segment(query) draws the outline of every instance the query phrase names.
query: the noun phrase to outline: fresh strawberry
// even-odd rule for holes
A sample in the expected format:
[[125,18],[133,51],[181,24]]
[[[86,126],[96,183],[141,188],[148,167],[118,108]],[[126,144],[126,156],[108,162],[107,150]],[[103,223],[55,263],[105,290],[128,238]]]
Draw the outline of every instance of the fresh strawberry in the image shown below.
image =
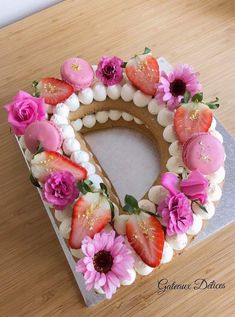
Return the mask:
[[72,173],[75,178],[75,179],[80,181],[86,179],[87,175],[87,170],[83,167],[78,164],[75,163],[66,157],[56,152],[52,151],[44,151],[40,153],[36,155],[35,155],[31,162],[31,166],[32,174],[35,178],[42,182],[45,180],[45,179],[51,172],[56,171],[68,171]]
[[129,60],[127,63],[126,68],[126,74],[131,83],[139,89],[144,93],[151,96],[154,96],[156,92],[156,85],[159,81],[159,66],[157,60],[150,54],[143,54],[141,55],[137,55]]
[[193,134],[203,132],[207,132],[211,125],[213,117],[212,112],[207,105],[200,103],[190,103],[188,104],[184,104],[179,107],[176,111],[174,117],[174,128],[180,142],[183,143],[189,139]]
[[45,103],[52,105],[55,105],[62,102],[68,98],[74,91],[74,88],[69,84],[62,80],[56,78],[50,77],[46,78],[44,78],[40,80],[40,82],[36,85],[35,86],[36,92],[40,94],[39,95],[45,99]]
[[129,219],[126,224],[126,232],[127,238],[129,242],[135,251],[140,257],[144,263],[151,267],[155,267],[159,265],[162,257],[163,248],[164,244],[164,233],[163,228],[160,222],[156,218],[156,217],[143,212],[138,213],[140,214],[131,214]]
[[86,236],[93,238],[95,234],[101,231],[111,220],[111,210],[110,205],[108,200],[105,196],[100,193],[95,193],[89,192],[79,198],[73,208],[72,221],[69,242],[70,247],[74,249],[80,249],[83,238]]

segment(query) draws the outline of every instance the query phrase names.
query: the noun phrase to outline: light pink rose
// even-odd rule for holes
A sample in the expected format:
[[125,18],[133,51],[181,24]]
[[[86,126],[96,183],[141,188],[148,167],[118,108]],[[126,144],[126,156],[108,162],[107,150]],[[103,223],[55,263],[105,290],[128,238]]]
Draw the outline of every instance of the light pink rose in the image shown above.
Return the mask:
[[12,102],[4,106],[8,114],[8,121],[11,127],[16,135],[23,135],[28,125],[35,121],[40,120],[45,120],[45,109],[44,98],[40,98],[34,97],[27,93],[23,91],[19,91],[14,98]]

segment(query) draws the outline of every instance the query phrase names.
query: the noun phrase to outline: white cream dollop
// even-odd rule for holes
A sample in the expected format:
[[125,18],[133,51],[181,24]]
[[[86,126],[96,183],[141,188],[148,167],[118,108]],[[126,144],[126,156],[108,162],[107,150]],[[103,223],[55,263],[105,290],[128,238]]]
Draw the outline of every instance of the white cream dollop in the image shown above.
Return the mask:
[[101,177],[100,176],[96,174],[93,174],[89,176],[88,179],[93,183],[92,186],[92,187],[96,189],[100,189],[100,183],[103,183],[103,181]]
[[139,107],[143,107],[147,106],[150,101],[153,98],[150,96],[145,94],[139,90],[137,90],[134,94],[133,101],[135,105]]
[[93,100],[93,90],[89,87],[84,89],[80,91],[79,90],[78,97],[81,103],[87,105],[87,104],[91,104]]
[[63,124],[64,125],[60,125],[59,128],[61,132],[63,140],[64,139],[71,138],[75,138],[75,133],[71,125],[67,125]]
[[74,162],[79,164],[83,162],[88,162],[89,160],[89,155],[86,151],[81,150],[73,152],[71,156],[71,160],[74,161]]
[[197,235],[200,231],[202,227],[203,221],[202,223],[202,219],[200,215],[193,214],[193,222],[192,224],[187,231],[187,234],[192,235]]
[[169,244],[174,250],[181,250],[185,248],[187,244],[188,240],[187,236],[184,232],[183,234],[178,234],[171,236],[166,235],[166,240]]
[[80,131],[81,130],[83,126],[83,122],[82,119],[78,118],[80,119],[76,119],[76,120],[71,122],[72,125],[75,130],[76,131]]
[[57,125],[61,125],[68,124],[68,120],[67,118],[57,114],[55,114],[51,117],[50,121],[51,121]]
[[220,183],[224,181],[225,177],[225,169],[222,165],[217,171],[212,174],[208,175],[207,177],[210,182],[219,184]]
[[69,110],[73,112],[74,111],[75,111],[80,107],[80,103],[78,97],[74,92],[64,103],[68,106]]
[[166,167],[170,173],[171,172],[178,174],[181,174],[183,171],[183,164],[181,159],[177,156],[173,156],[169,158],[166,164]]
[[164,108],[163,106],[158,104],[157,100],[154,98],[152,98],[148,104],[148,110],[151,114],[156,115],[160,112],[159,111],[163,109]]
[[121,281],[121,285],[126,286],[133,284],[136,278],[136,271],[132,268],[133,269],[128,269],[129,277],[129,279]]
[[114,84],[116,85],[108,86],[107,89],[107,94],[110,99],[115,100],[119,99],[121,95],[121,92],[122,88],[120,84]]
[[84,257],[84,255],[81,249],[74,249],[70,248],[70,251],[72,255],[76,258],[80,259]]
[[173,123],[174,113],[165,108],[163,108],[163,109],[159,111],[157,118],[158,122],[161,126],[165,127]]
[[143,124],[143,121],[136,117],[134,117],[134,119],[135,123],[140,125]]
[[122,117],[124,120],[129,122],[133,120],[134,118],[134,116],[126,112],[122,112]]
[[139,275],[145,276],[151,273],[154,269],[154,268],[147,265],[146,265],[138,255],[135,256],[134,268]]
[[163,186],[159,185],[154,185],[156,186],[151,187],[148,193],[148,197],[150,201],[157,205],[167,196],[168,192]]
[[55,110],[55,114],[57,114],[63,117],[68,118],[69,114],[70,111],[68,106],[67,105],[63,103],[60,103],[56,105]]
[[109,113],[109,117],[112,121],[116,121],[120,119],[122,114],[120,111],[116,110],[110,110]]
[[28,162],[31,162],[32,158],[33,160],[33,155],[27,148],[24,154],[25,156],[25,157]]
[[78,140],[74,138],[68,138],[64,140],[63,145],[63,150],[65,154],[69,156],[74,152],[80,150],[80,144]]
[[218,131],[217,130],[214,130],[210,131],[210,134],[215,137],[222,143],[223,143],[223,138],[222,134]]
[[173,124],[169,124],[171,125],[166,126],[163,132],[163,136],[164,140],[170,143],[175,142],[177,139],[174,128]]
[[62,236],[66,239],[70,238],[69,237],[69,236],[71,229],[71,219],[70,217],[65,219],[61,222],[61,223],[59,227],[60,232]]
[[82,166],[87,170],[88,176],[89,176],[95,173],[95,167],[92,163],[88,162],[83,162],[79,164],[81,164],[81,166]]
[[209,183],[208,194],[208,199],[214,202],[215,201],[219,201],[221,199],[222,193],[221,187],[216,183],[212,182]]
[[206,212],[199,207],[198,205],[194,203],[192,206],[193,212],[198,215],[200,215],[201,218],[206,220],[210,219],[214,216],[215,212],[215,206],[212,202],[208,200],[208,202],[203,206],[206,208],[207,212]]
[[130,216],[125,214],[121,215],[117,216],[119,217],[115,217],[114,222],[114,227],[118,234],[123,235],[127,234],[126,233],[126,224]]
[[94,114],[91,114],[86,116],[81,120],[83,121],[83,125],[88,128],[92,128],[96,123],[96,118]]
[[167,241],[164,241],[163,253],[162,254],[161,264],[169,263],[172,260],[174,252],[173,249]]
[[151,212],[156,213],[156,207],[154,203],[149,200],[145,199],[142,199],[144,200],[140,200],[138,203],[138,206],[143,209]]
[[107,111],[101,111],[96,113],[96,118],[97,122],[101,123],[102,124],[108,121],[109,117],[109,112]]
[[105,86],[102,83],[98,82],[94,84],[93,89],[93,95],[95,100],[98,101],[104,101],[106,98],[107,94]]
[[24,136],[21,136],[19,139],[19,143],[23,150],[25,150],[27,148],[25,143]]
[[182,153],[182,147],[178,140],[175,141],[171,144],[170,145],[168,149],[170,154],[173,156],[180,156]]
[[68,208],[70,207],[66,208],[65,210],[56,210],[56,208],[54,214],[56,219],[60,222],[64,221],[67,218],[71,217],[72,213],[72,208]]
[[129,102],[133,100],[134,95],[136,91],[136,89],[129,83],[127,83],[123,85],[121,92],[121,97],[125,102]]

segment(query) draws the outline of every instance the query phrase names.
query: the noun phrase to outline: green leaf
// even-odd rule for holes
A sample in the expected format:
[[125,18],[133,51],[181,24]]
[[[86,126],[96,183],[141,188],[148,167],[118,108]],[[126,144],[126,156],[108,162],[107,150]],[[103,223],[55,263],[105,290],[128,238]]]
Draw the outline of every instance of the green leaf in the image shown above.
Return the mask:
[[40,93],[37,91],[36,90],[33,94],[34,97],[40,97]]
[[203,98],[203,92],[202,92],[195,94],[192,98],[192,102],[202,102]]
[[41,143],[39,143],[39,144],[36,151],[34,155],[36,155],[44,151],[44,149]]
[[126,202],[124,203],[132,206],[135,208],[138,208],[138,202],[134,197],[130,195],[126,195],[124,201]]
[[205,206],[204,206],[197,201],[195,200],[192,201],[192,202],[197,204],[204,212],[208,213],[208,212]]
[[144,52],[143,54],[147,54],[151,53],[151,49],[147,47],[145,47]]
[[109,197],[109,195],[106,185],[104,183],[100,183],[100,187],[102,191],[105,195],[105,196]]
[[88,180],[87,180],[83,182],[78,181],[80,182],[77,182],[77,186],[80,192],[85,195],[88,192],[92,192],[92,190],[90,186],[93,183]]
[[110,207],[111,211],[111,216],[113,221],[115,215],[114,211],[114,207],[113,203],[109,200]]
[[36,88],[39,82],[35,80],[32,82],[32,87]]
[[33,175],[34,174],[30,173],[30,180],[33,185],[39,188],[41,188],[41,187],[38,181]]
[[191,95],[192,94],[188,91],[186,91],[182,100],[182,103],[188,103],[190,99]]
[[135,212],[135,208],[132,208],[134,207],[128,204],[125,204],[123,208],[123,210],[131,214]]
[[219,108],[220,105],[218,104],[208,103],[204,103],[211,109],[215,109]]
[[127,64],[127,62],[123,62],[121,66],[123,68],[125,68]]

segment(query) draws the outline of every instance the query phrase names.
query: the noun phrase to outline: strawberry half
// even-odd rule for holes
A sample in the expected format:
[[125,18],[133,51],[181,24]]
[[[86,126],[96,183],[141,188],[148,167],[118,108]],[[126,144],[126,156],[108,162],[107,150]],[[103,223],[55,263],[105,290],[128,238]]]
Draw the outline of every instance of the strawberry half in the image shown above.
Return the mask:
[[56,152],[52,151],[44,151],[40,153],[36,155],[35,155],[31,162],[31,168],[33,176],[40,181],[43,182],[45,179],[51,172],[56,171],[67,171],[72,173],[75,178],[75,179],[80,181],[86,179],[87,175],[87,170],[83,167],[77,164],[66,157]]
[[47,78],[44,78],[40,80],[40,81],[36,86],[36,91],[39,92],[40,96],[45,98],[45,103],[52,105],[55,105],[64,101],[74,92],[74,88],[69,84],[62,80],[56,78],[50,77]]
[[155,267],[159,265],[162,257],[163,248],[164,244],[164,231],[162,226],[160,222],[153,216],[143,212],[138,213],[140,214],[132,214],[126,224],[126,234],[129,242],[135,251],[140,257],[144,263],[151,267]]
[[187,141],[192,135],[196,133],[207,132],[211,125],[213,117],[212,112],[207,105],[199,103],[190,103],[188,104],[184,104],[179,107],[176,111],[174,117],[174,128],[180,142],[183,143]]
[[143,55],[138,55],[132,58],[128,61],[125,70],[126,68],[126,74],[131,83],[139,89],[144,93],[151,96],[154,96],[156,92],[156,85],[159,81],[159,66],[157,60],[150,54],[141,54]]
[[74,249],[80,249],[83,238],[86,236],[93,238],[95,234],[101,231],[111,220],[111,211],[109,202],[107,198],[100,193],[93,193],[89,192],[79,198],[73,208],[72,221],[69,242],[70,247]]

